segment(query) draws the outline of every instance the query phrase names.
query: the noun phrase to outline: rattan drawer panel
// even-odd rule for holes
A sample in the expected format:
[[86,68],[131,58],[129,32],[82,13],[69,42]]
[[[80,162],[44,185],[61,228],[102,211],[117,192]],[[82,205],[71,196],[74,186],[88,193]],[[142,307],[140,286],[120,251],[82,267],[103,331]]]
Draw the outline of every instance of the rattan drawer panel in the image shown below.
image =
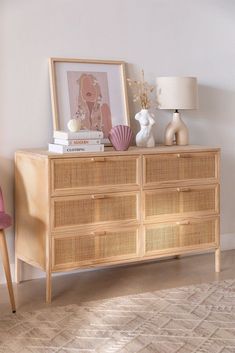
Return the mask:
[[194,215],[219,213],[218,196],[218,185],[208,185],[206,186],[200,186],[176,188],[171,188],[159,189],[152,191],[147,191],[144,193],[145,213],[145,220],[150,220],[159,217],[164,217],[183,215],[193,216]]
[[155,225],[147,226],[145,230],[145,254],[148,255],[152,253],[156,253],[164,251],[172,251],[176,249],[190,248],[203,246],[211,244],[215,246],[217,242],[218,230],[218,219],[209,219],[193,221],[185,221],[179,222],[169,223],[162,223]]
[[176,182],[188,181],[192,181],[212,180],[216,181],[218,177],[217,162],[218,164],[218,157],[216,153],[205,153],[190,153],[172,154],[168,154],[163,156],[159,155],[158,156],[154,155],[146,156],[144,158],[144,185],[153,184],[160,184]]
[[138,161],[138,157],[134,156],[117,156],[113,157],[72,158],[53,160],[52,163],[52,194],[65,194],[75,190],[81,193],[87,193],[89,190],[106,189],[110,192],[110,188],[117,189],[115,190],[125,189],[139,185]]
[[75,267],[81,265],[103,262],[114,261],[120,259],[126,259],[138,256],[137,255],[138,241],[138,229],[129,228],[127,229],[99,233],[69,236],[64,237],[58,236],[53,237],[53,266],[54,268],[70,266],[71,267]]
[[53,207],[53,223],[52,227],[54,230],[69,227],[75,227],[85,225],[93,225],[108,222],[131,221],[136,221],[139,217],[137,207],[139,200],[139,194],[134,192],[124,193],[112,193],[104,195],[99,194],[82,196],[60,197],[52,199]]

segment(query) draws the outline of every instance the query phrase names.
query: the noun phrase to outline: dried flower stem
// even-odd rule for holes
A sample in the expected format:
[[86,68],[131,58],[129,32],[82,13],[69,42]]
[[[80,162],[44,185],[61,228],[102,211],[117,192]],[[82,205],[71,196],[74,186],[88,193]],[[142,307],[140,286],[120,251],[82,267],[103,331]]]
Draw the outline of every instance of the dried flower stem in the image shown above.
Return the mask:
[[139,81],[128,79],[127,80],[130,87],[132,86],[133,88],[134,93],[133,96],[133,101],[135,102],[139,102],[141,106],[142,109],[149,109],[151,105],[152,101],[151,99],[151,95],[154,90],[154,86],[150,85],[145,81],[144,74],[144,70],[142,70],[141,73],[141,81]]

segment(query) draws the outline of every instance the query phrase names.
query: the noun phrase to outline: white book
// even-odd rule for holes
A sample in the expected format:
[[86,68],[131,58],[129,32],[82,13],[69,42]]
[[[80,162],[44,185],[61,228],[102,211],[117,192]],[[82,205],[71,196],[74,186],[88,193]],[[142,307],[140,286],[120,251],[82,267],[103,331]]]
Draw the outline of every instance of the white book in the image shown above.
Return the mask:
[[104,146],[103,144],[91,145],[87,144],[89,145],[69,146],[67,146],[55,144],[48,144],[48,151],[51,152],[64,154],[62,153],[71,153],[90,152],[103,152],[104,150]]
[[101,131],[85,130],[81,130],[77,132],[64,131],[60,131],[56,130],[53,133],[53,137],[57,139],[63,139],[67,140],[72,139],[102,139],[103,137],[103,132]]
[[65,145],[65,146],[82,145],[97,145],[101,144],[101,140],[99,139],[59,139],[55,138],[54,140],[54,144]]

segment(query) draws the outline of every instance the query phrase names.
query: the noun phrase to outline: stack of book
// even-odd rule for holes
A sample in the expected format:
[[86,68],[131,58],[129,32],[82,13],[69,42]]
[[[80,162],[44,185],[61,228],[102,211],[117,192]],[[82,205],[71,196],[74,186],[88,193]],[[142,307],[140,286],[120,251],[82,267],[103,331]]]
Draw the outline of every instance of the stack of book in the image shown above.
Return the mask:
[[56,153],[67,153],[90,152],[100,152],[104,151],[104,144],[102,144],[103,132],[101,131],[81,130],[77,132],[63,131],[54,131],[53,138],[54,136],[54,143],[49,143],[48,151]]

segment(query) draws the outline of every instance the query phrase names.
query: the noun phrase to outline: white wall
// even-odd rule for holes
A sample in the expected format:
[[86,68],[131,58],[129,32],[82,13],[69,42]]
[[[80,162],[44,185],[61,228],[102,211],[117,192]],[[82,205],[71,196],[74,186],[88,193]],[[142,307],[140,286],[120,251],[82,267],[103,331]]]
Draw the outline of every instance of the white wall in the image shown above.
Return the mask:
[[[231,0],[103,0],[96,1],[77,0],[0,0],[0,137],[0,183],[4,190],[7,211],[13,214],[13,159],[14,151],[20,148],[46,146],[52,132],[51,114],[47,58],[51,56],[106,59],[121,59],[126,61],[128,76],[135,77],[143,67],[148,81],[154,83],[157,75],[194,75],[198,77],[200,88],[200,111],[185,115],[185,120],[190,128],[192,143],[222,146],[222,233],[235,234],[234,204],[235,200],[234,182],[235,178],[235,118],[234,114],[235,96],[235,66],[234,62],[235,52],[234,38],[235,28],[235,2]],[[171,118],[171,114],[166,112],[158,112],[156,119],[157,124],[155,131],[157,142],[162,141],[164,127]],[[13,231],[7,231],[12,267],[14,262],[14,241]],[[226,247],[232,247],[233,237],[226,241]],[[134,108],[131,102],[131,114],[133,120]],[[27,276],[32,276],[31,269],[27,269]]]

